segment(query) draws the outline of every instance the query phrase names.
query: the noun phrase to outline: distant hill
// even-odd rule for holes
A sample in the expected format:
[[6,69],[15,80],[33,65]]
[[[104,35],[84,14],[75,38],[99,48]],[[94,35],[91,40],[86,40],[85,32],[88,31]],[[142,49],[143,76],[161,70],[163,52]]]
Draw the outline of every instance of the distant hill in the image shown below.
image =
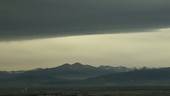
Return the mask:
[[58,87],[63,86],[61,87],[76,86],[89,86],[87,87],[93,86],[97,87],[98,86],[129,86],[136,85],[134,86],[154,85],[163,85],[170,86],[170,68],[149,68],[145,67],[138,69],[134,69],[128,68],[121,66],[116,67],[108,66],[104,66],[102,65],[98,67],[95,67],[90,65],[86,65],[76,62],[78,63],[70,64],[64,64],[60,66],[52,68],[41,69],[37,69],[26,71],[16,71],[14,72],[0,71],[0,86],[1,88],[10,87],[22,87],[26,86],[33,87]]
[[128,85],[143,85],[141,86],[146,85],[170,85],[170,68],[162,68],[158,69],[145,69],[137,70],[126,72],[111,74],[109,74],[93,78],[90,78],[83,81],[85,85],[86,84],[90,84],[90,83],[94,85],[98,85],[101,84],[99,85],[111,86]]
[[12,85],[16,86],[21,85],[19,86],[26,85],[32,86],[45,85],[51,84],[49,85],[58,84],[60,83],[62,86],[62,83],[66,84],[67,83],[72,82],[76,80],[84,80],[84,79],[96,77],[108,74],[124,72],[130,71],[132,70],[131,68],[127,68],[122,66],[118,67],[104,66],[95,67],[90,65],[84,65],[78,62],[77,62],[73,64],[64,64],[60,66],[52,68],[40,69],[42,68],[27,71],[23,71],[7,72],[0,72],[0,86],[4,85],[2,86]]
[[22,73],[20,73],[20,76],[28,75],[39,76],[49,76],[57,78],[65,79],[70,80],[78,80],[85,79],[93,77],[101,76],[102,75],[114,73],[125,72],[132,70],[132,69],[124,67],[120,66],[122,67],[113,67],[109,66],[105,67],[105,66],[96,67],[89,65],[84,65],[80,63],[76,62],[78,63],[70,64],[64,64],[60,66],[52,68],[43,69],[39,69],[27,71]]

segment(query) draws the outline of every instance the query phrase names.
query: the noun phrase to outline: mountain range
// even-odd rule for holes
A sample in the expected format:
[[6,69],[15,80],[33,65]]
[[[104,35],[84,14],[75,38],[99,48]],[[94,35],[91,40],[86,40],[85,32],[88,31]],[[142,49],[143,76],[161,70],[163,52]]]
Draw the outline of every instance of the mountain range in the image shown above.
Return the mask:
[[0,86],[3,87],[18,87],[27,86],[36,87],[49,86],[47,87],[54,86],[52,87],[59,86],[112,86],[133,85],[170,85],[170,68],[146,68],[146,67],[139,69],[129,68],[121,66],[116,67],[108,66],[100,65],[102,66],[97,67],[89,65],[84,65],[78,62],[77,62],[73,64],[67,64],[67,63],[57,67],[52,68],[48,68],[42,69],[42,68],[26,71],[17,71],[13,72],[1,71],[0,74]]

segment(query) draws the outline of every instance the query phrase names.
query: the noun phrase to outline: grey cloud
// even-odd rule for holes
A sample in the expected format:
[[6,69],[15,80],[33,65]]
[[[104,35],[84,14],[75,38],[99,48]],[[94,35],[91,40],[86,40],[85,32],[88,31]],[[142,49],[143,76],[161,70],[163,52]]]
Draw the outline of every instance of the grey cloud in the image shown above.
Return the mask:
[[95,34],[103,34],[107,32],[113,33],[116,32],[128,32],[146,30],[151,30],[159,28],[165,28],[170,26],[170,11],[169,13],[170,5],[170,0],[0,0],[0,39],[3,40],[30,38],[44,38],[62,36],[78,35]]

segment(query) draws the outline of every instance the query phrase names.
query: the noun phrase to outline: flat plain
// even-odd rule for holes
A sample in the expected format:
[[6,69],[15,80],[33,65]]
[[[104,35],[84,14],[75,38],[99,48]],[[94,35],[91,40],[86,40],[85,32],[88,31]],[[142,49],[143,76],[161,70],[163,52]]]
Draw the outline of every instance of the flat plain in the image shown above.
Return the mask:
[[70,88],[61,89],[57,88],[59,89],[54,89],[38,90],[40,89],[33,90],[33,89],[29,91],[29,89],[27,92],[19,91],[3,91],[5,92],[1,91],[0,94],[0,96],[170,96],[170,89],[164,88],[166,89],[161,89],[153,88],[155,89],[141,88],[112,88],[114,89],[110,88],[92,88],[86,89],[88,88],[84,89],[78,88],[74,89]]

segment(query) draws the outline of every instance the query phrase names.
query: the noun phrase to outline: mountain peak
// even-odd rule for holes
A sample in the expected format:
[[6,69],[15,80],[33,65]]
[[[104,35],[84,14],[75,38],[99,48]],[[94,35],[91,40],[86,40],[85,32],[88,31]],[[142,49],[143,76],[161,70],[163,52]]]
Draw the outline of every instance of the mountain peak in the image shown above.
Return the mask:
[[66,63],[60,66],[56,67],[57,68],[64,70],[77,70],[82,69],[87,67],[87,65],[84,65],[78,62],[72,64]]
[[75,63],[73,63],[72,66],[82,66],[84,65],[78,62]]
[[66,63],[62,65],[66,66],[69,66],[71,64],[68,63]]
[[69,68],[71,65],[68,63],[66,63],[57,67],[55,68]]

